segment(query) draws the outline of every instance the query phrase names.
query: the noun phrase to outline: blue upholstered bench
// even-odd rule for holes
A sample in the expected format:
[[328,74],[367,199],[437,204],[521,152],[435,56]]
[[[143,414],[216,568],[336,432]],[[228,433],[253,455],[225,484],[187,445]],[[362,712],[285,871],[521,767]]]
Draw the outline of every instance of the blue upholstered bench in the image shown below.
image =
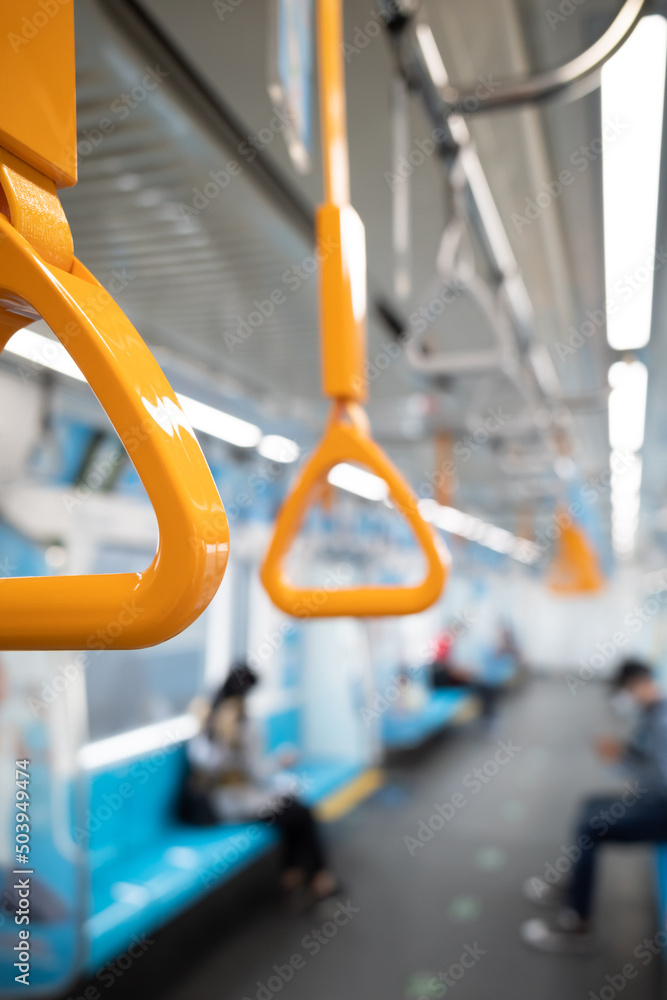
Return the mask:
[[[91,973],[127,948],[135,934],[151,933],[227,879],[241,871],[278,842],[276,830],[262,823],[199,828],[183,825],[176,819],[176,801],[185,768],[185,745],[180,744],[89,777],[89,809],[80,840],[88,845],[90,872],[89,911],[86,927],[88,947],[87,968]],[[296,771],[304,801],[316,805],[357,777],[365,769],[358,764],[336,761],[309,761]],[[281,722],[275,735],[283,739],[285,727]]]
[[382,718],[382,734],[385,747],[389,749],[406,749],[418,745],[451,723],[463,708],[471,702],[472,696],[470,691],[464,688],[446,689],[433,690],[422,708],[415,712],[401,712],[397,711],[387,712]]

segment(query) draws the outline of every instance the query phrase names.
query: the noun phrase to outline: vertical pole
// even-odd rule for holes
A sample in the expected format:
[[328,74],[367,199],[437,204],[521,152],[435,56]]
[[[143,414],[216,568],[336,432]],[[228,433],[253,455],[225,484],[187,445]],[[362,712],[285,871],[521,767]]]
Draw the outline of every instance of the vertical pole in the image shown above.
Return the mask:
[[324,176],[324,201],[342,207],[350,203],[349,164],[347,136],[343,50],[343,25],[342,0],[318,0],[317,37],[322,153]]

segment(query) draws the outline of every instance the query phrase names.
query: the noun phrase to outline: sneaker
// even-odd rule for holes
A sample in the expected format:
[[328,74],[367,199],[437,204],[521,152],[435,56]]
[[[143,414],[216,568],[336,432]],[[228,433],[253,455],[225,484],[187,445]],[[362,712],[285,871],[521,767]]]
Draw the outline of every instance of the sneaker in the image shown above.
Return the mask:
[[565,955],[588,955],[594,952],[596,948],[595,938],[584,921],[573,910],[561,910],[552,922],[542,919],[533,919],[524,923],[520,930],[521,939],[531,947],[547,953]]
[[556,907],[562,907],[564,903],[564,888],[552,885],[535,876],[528,879],[523,883],[522,892],[525,898],[530,902],[535,905],[547,908]]

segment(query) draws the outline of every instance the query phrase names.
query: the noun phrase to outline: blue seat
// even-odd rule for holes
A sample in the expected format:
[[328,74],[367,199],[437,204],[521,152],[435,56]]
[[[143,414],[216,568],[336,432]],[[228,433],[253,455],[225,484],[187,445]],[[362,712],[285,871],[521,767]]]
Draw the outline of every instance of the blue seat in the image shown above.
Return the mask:
[[451,723],[461,710],[471,702],[471,692],[465,688],[445,689],[433,690],[422,708],[415,712],[403,712],[397,711],[387,712],[382,719],[382,733],[384,744],[388,749],[406,749],[418,745]]
[[[221,883],[240,872],[278,842],[277,830],[265,824],[253,823],[198,828],[181,824],[176,817],[176,801],[186,766],[184,745],[180,744],[92,776],[89,789],[90,807],[80,839],[89,846],[90,883],[89,916],[86,925],[88,947],[87,970],[92,973],[128,947],[134,935],[150,934]],[[355,778],[365,769],[357,763],[324,760],[307,762],[294,772],[302,790],[301,799],[314,806]]]

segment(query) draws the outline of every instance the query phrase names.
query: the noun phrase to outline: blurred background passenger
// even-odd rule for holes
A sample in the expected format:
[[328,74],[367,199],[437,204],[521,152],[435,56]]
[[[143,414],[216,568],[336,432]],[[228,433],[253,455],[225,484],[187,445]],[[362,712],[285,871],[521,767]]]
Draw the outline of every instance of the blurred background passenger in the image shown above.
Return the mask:
[[189,771],[181,800],[181,816],[186,821],[194,823],[261,821],[279,827],[283,842],[283,870],[281,885],[285,892],[297,896],[303,901],[317,902],[337,894],[339,888],[337,880],[329,868],[319,827],[310,809],[299,800],[299,782],[296,776],[283,770],[295,763],[295,752],[287,751],[272,757],[263,756],[260,733],[246,713],[246,698],[259,679],[245,662],[234,664],[228,677],[212,700],[200,734],[191,740],[188,746]]
[[434,688],[462,687],[468,685],[470,680],[468,671],[458,665],[456,659],[456,635],[457,621],[453,620],[435,641],[431,666],[430,665],[431,685]]
[[525,895],[532,901],[541,905],[553,905],[559,908],[553,920],[532,919],[523,925],[522,936],[526,942],[543,951],[568,953],[589,951],[592,947],[591,920],[599,847],[606,842],[633,844],[667,842],[667,700],[650,667],[638,660],[628,659],[622,663],[612,683],[616,698],[631,701],[639,709],[638,724],[633,738],[628,744],[610,736],[599,737],[596,743],[597,752],[605,762],[623,765],[634,779],[614,793],[589,797],[583,802],[570,844],[577,853],[568,886],[550,885],[537,878],[528,879],[524,887]]

